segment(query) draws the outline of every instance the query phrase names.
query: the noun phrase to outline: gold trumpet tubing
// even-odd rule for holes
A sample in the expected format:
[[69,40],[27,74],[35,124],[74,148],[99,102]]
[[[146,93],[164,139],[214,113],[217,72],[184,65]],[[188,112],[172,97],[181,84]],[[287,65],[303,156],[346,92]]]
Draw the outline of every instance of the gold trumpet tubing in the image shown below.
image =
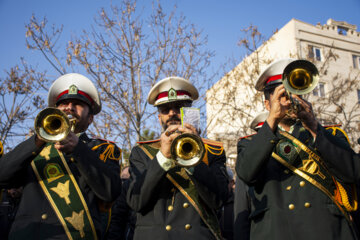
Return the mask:
[[71,115],[68,115],[68,116],[70,123],[70,127],[71,125],[70,130],[72,132],[76,131],[75,130],[76,122],[76,118]]
[[301,106],[298,100],[292,97],[290,93],[290,98],[289,96],[291,103],[291,108],[289,110],[291,114],[293,112],[296,113],[300,110]]
[[[3,155],[4,151],[3,145],[1,141],[0,142],[0,157]],[[1,199],[1,198],[0,197],[0,199]]]

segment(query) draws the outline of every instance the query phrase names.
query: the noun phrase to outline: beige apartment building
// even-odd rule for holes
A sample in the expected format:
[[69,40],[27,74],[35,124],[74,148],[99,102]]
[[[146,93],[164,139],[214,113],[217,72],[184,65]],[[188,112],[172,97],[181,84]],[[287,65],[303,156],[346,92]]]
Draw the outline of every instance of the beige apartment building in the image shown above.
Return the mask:
[[250,129],[250,122],[257,113],[265,110],[263,103],[263,94],[256,91],[254,85],[258,75],[272,61],[288,57],[311,60],[317,67],[320,75],[320,80],[316,88],[310,93],[305,96],[313,105],[314,111],[323,125],[341,124],[341,128],[347,132],[353,148],[359,152],[360,122],[360,35],[356,26],[343,21],[337,21],[330,19],[324,24],[313,25],[296,19],[292,19],[254,52],[224,76],[206,92],[207,104],[207,138],[223,141],[228,159],[228,165],[233,166],[236,158],[236,145],[239,138],[255,133]]

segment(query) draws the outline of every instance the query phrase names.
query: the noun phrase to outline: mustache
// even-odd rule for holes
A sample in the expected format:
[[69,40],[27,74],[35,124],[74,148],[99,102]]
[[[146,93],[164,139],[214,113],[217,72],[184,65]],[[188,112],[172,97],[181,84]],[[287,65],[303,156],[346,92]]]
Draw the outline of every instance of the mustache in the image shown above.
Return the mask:
[[161,127],[162,125],[162,131],[166,131],[166,130],[168,127],[168,123],[172,121],[177,121],[181,122],[180,118],[175,115],[173,116],[166,121],[167,122],[162,122]]
[[177,116],[175,115],[173,116],[166,121],[166,123],[168,123],[172,121],[181,121],[181,119]]

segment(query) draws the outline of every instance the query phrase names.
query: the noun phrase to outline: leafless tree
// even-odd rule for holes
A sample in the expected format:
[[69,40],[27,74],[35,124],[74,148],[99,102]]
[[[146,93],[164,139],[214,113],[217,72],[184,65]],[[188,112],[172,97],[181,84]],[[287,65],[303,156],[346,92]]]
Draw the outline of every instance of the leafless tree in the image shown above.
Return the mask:
[[[308,98],[313,105],[314,111],[317,117],[324,126],[330,126],[337,125],[347,133],[351,146],[358,151],[358,145],[357,141],[360,136],[359,132],[360,126],[360,106],[354,93],[358,89],[360,89],[360,73],[351,68],[348,75],[344,76],[337,72],[332,70],[331,67],[335,64],[339,57],[334,48],[332,47],[324,51],[324,60],[317,65],[319,72],[320,78],[328,78],[325,96],[314,97],[313,94],[309,94]],[[316,89],[317,93],[316,95],[321,95],[321,89]],[[308,60],[313,61],[312,57],[308,55]]]
[[[263,108],[263,103],[262,93],[255,90],[255,80],[259,74],[261,66],[269,64],[272,60],[266,53],[259,51],[259,47],[266,42],[265,37],[258,30],[256,26],[250,25],[249,27],[241,30],[243,37],[239,40],[238,45],[243,50],[245,55],[240,64],[232,67],[230,71],[226,72],[219,82],[216,83],[207,93],[207,105],[217,109],[208,109],[208,134],[212,138],[223,141],[229,154],[235,152],[234,148],[234,144],[239,137],[243,137],[252,133],[249,124],[255,115],[259,112],[256,111]],[[219,133],[212,134],[214,130]],[[229,65],[226,65],[228,70]],[[234,150],[229,150],[231,148]]]
[[80,36],[74,36],[69,40],[65,50],[61,49],[58,43],[64,27],[49,26],[45,17],[41,22],[33,17],[27,25],[27,44],[30,49],[39,51],[59,75],[71,71],[84,71],[86,75],[96,82],[103,102],[103,111],[97,118],[91,130],[95,135],[107,138],[118,142],[122,147],[130,149],[135,142],[140,139],[141,133],[145,128],[152,128],[160,124],[154,124],[148,120],[154,120],[155,109],[148,106],[146,101],[148,92],[157,81],[165,77],[176,75],[189,79],[204,93],[208,83],[208,77],[205,70],[209,65],[214,53],[206,49],[207,37],[192,24],[188,23],[184,16],[176,13],[176,7],[169,13],[164,12],[159,1],[153,4],[152,13],[146,16],[145,11],[138,6],[136,0],[124,0],[117,6],[112,5],[109,11],[101,9],[90,30],[84,30]]
[[40,74],[36,74],[34,70],[30,68],[26,62],[23,59],[20,66],[15,66],[8,70],[3,78],[0,78],[0,139],[3,144],[5,149],[8,150],[12,149],[17,143],[27,135],[31,135],[32,131],[29,127],[34,125],[34,115],[38,110],[42,108],[44,102],[43,97],[41,94],[41,86],[37,83],[42,81],[44,75]]

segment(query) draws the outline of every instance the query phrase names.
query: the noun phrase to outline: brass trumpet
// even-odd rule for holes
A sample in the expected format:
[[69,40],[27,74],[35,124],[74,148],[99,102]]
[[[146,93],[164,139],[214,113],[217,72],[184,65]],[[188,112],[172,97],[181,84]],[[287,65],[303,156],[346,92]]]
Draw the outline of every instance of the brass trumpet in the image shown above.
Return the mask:
[[191,167],[196,165],[200,163],[205,153],[205,148],[204,144],[201,139],[201,138],[196,135],[187,133],[183,133],[174,139],[171,145],[171,151],[172,159],[174,159],[176,164],[182,167]]
[[44,109],[36,116],[34,125],[35,131],[38,137],[44,141],[49,142],[56,142],[61,141],[66,138],[70,131],[74,131],[76,119],[71,116],[67,116],[64,112],[56,108],[49,107]]
[[297,100],[292,98],[291,94],[302,95],[309,93],[316,87],[319,81],[319,74],[317,69],[315,65],[309,61],[305,60],[296,60],[287,65],[283,72],[282,77],[282,82],[285,88],[290,100],[292,104],[290,111],[298,112],[299,108],[299,104]]

